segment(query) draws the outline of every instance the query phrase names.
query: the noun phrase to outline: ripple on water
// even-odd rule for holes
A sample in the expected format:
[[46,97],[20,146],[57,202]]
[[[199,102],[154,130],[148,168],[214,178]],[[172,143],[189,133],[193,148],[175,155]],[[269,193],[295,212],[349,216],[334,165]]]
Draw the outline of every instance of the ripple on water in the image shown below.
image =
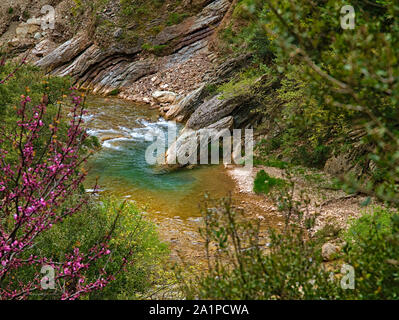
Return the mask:
[[88,189],[97,178],[100,186],[108,193],[123,198],[135,200],[140,204],[148,206],[148,210],[154,214],[170,217],[179,216],[185,219],[189,217],[196,217],[200,215],[198,205],[206,191],[217,197],[225,196],[234,188],[234,183],[226,174],[221,166],[203,166],[197,169],[166,172],[158,170],[145,162],[145,152],[148,146],[152,143],[154,135],[161,134],[167,135],[168,129],[175,128],[181,129],[181,125],[160,118],[155,110],[150,110],[147,105],[140,105],[114,98],[89,97],[87,103],[89,122],[87,123],[88,133],[96,136],[102,141],[103,149],[94,156],[89,163],[90,173],[86,183]]

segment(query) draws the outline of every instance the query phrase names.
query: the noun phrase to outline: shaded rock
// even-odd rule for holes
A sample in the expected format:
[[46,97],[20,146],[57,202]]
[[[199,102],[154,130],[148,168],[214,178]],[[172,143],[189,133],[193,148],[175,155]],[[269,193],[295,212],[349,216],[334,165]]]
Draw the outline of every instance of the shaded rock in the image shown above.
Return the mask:
[[324,261],[329,261],[334,260],[340,250],[341,249],[337,246],[331,243],[327,242],[328,243],[323,244],[322,249],[322,256]]
[[191,27],[189,31],[192,32],[197,30],[202,29],[207,26],[220,22],[224,15],[230,7],[230,1],[226,0],[217,0],[212,2],[207,6],[203,10],[197,18]]
[[215,141],[224,134],[229,132],[233,128],[234,120],[232,116],[228,116],[200,130],[194,130],[189,128],[185,128],[176,140],[169,148],[166,153],[165,158],[166,165],[171,166],[175,168],[198,164],[200,163],[200,148],[208,150],[208,146],[211,141]]
[[187,122],[186,127],[192,129],[199,129],[204,128],[217,121],[227,116],[233,116],[236,129],[237,128],[242,128],[249,127],[256,118],[250,111],[257,105],[252,100],[251,95],[243,95],[230,98],[226,98],[221,95],[217,95],[201,104],[192,114]]
[[348,173],[351,173],[357,176],[365,174],[372,169],[372,163],[369,161],[362,166],[356,160],[368,152],[369,146],[361,143],[354,143],[349,151],[336,155],[334,155],[327,160],[324,167],[324,171],[329,174],[334,175],[340,175]]
[[243,54],[233,58],[229,59],[216,67],[212,72],[210,78],[206,80],[211,84],[216,85],[223,83],[230,80],[231,76],[241,69],[247,66],[252,58],[252,53],[246,53],[248,54]]
[[54,69],[68,62],[70,62],[85,50],[91,45],[91,41],[89,41],[85,35],[79,35],[62,44],[49,54],[36,62],[36,65],[40,67],[45,69],[50,68]]
[[204,91],[205,85],[202,85],[201,87],[195,90],[190,93],[178,103],[171,106],[169,110],[165,115],[166,119],[179,119],[179,121],[185,121],[194,111],[202,102],[205,95]]
[[49,53],[55,48],[55,44],[49,40],[47,39],[45,39],[36,44],[36,45],[32,50],[32,54],[37,57],[42,57]]
[[349,171],[353,166],[353,164],[350,158],[347,154],[339,154],[341,155],[334,156],[328,159],[325,164],[324,169],[325,172],[330,174],[333,175],[337,175],[342,174]]
[[154,45],[158,45],[165,44],[177,39],[177,43],[174,43],[174,52],[185,46],[187,46],[204,38],[209,36],[212,31],[210,27],[220,22],[230,6],[230,2],[227,0],[216,0],[207,5],[197,16],[190,17],[178,25],[169,26],[165,28],[158,34],[153,42]]
[[118,30],[117,28],[113,34],[114,38],[118,38],[122,36],[123,32],[124,31],[120,28],[118,28]]
[[238,105],[238,104],[226,99],[222,99],[220,94],[205,102],[200,106],[196,109],[187,122],[186,127],[192,129],[199,129],[204,128],[209,125],[217,121],[230,114]]
[[34,44],[31,40],[27,39],[21,39],[13,38],[12,40],[7,43],[8,47],[15,53],[23,52],[34,46]]
[[15,31],[16,33],[17,38],[21,39],[25,38],[29,35],[31,35],[38,31],[39,30],[39,26],[35,24],[30,24],[23,22],[22,23],[18,25]]

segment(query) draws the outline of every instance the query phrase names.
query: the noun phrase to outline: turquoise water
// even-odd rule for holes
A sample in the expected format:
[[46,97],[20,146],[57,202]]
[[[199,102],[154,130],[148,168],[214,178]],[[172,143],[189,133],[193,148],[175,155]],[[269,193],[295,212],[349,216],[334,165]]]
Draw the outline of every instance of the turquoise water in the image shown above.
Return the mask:
[[98,137],[102,143],[103,148],[89,161],[89,176],[86,182],[86,186],[89,190],[97,179],[102,192],[135,201],[141,205],[147,206],[149,211],[169,216],[191,217],[200,215],[198,205],[206,191],[215,196],[226,196],[234,187],[232,180],[228,177],[221,166],[204,166],[200,168],[189,170],[188,169],[165,173],[147,163],[145,159],[145,152],[148,146],[152,143],[151,136],[157,133],[167,133],[169,127],[181,129],[180,125],[173,122],[168,122],[158,117],[157,112],[144,105],[139,105],[113,98],[89,97],[87,102],[88,110],[86,117],[86,123],[89,133]]

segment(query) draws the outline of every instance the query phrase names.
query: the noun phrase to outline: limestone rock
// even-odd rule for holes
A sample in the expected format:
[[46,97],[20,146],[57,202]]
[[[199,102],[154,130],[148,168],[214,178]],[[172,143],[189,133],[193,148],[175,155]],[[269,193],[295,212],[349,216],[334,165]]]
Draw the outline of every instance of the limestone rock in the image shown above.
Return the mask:
[[37,57],[42,57],[46,55],[52,51],[54,49],[55,45],[54,43],[47,39],[45,39],[36,44],[36,45],[32,50],[32,54],[36,56]]
[[43,58],[39,60],[36,64],[38,66],[46,69],[51,67],[53,69],[73,60],[75,58],[86,49],[91,45],[91,41],[89,41],[85,35],[79,35],[62,44],[49,54]]
[[166,119],[175,119],[179,118],[180,121],[183,121],[189,117],[202,101],[205,85],[202,86],[195,90],[190,93],[178,103],[171,106],[169,110],[165,115]]
[[[189,128],[185,128],[176,140],[169,148],[166,153],[165,159],[166,165],[176,167],[174,168],[183,167],[189,165],[194,165],[200,163],[199,154],[198,150],[202,147],[203,148],[208,149],[208,145],[212,140],[216,141],[216,138],[223,134],[224,131],[230,131],[233,127],[234,119],[230,115],[200,130],[194,130]],[[206,137],[207,141],[201,143],[201,138],[203,138]]]
[[329,261],[333,260],[339,251],[340,249],[339,247],[331,243],[327,242],[328,243],[323,244],[322,249],[322,256],[324,261]]
[[15,31],[16,33],[17,38],[22,39],[26,38],[29,35],[31,35],[38,31],[40,29],[38,25],[34,24],[30,24],[23,22],[22,23],[18,25]]
[[221,119],[229,115],[239,106],[238,102],[228,99],[223,99],[220,94],[205,102],[197,108],[191,116],[186,124],[187,128],[194,129],[199,129],[204,128]]
[[177,94],[173,92],[169,91],[155,91],[154,93],[153,91],[152,97],[159,103],[173,103],[175,102],[177,98]]

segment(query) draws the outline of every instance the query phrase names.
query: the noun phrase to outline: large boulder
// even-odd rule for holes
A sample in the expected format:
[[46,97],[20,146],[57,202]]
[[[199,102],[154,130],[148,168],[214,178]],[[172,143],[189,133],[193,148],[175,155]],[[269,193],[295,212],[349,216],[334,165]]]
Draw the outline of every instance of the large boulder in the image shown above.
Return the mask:
[[255,118],[253,113],[251,111],[256,105],[251,96],[246,94],[229,98],[221,95],[217,95],[201,104],[192,114],[186,124],[186,127],[192,129],[199,129],[204,128],[214,123],[227,116],[233,116],[236,129],[237,128],[244,128],[250,126]]
[[370,146],[359,141],[352,141],[351,148],[345,152],[342,152],[336,155],[332,155],[326,162],[324,168],[325,172],[334,176],[337,176],[345,174],[351,174],[358,177],[362,176],[372,171],[372,163],[370,160],[363,163],[357,160],[361,158],[370,151]]
[[171,119],[175,119],[180,122],[187,120],[187,119],[201,103],[203,101],[204,91],[205,85],[202,86],[188,94],[188,95],[177,103],[171,106],[165,116],[165,118],[169,120]]
[[[178,138],[172,144],[166,152],[165,161],[167,166],[176,168],[201,163],[199,158],[200,154],[198,151],[202,147],[208,149],[208,145],[212,140],[216,141],[223,133],[226,133],[232,129],[234,122],[233,117],[228,116],[206,127],[199,130],[194,130],[189,128],[185,128]],[[201,139],[207,138],[207,141],[201,143]],[[184,158],[184,162],[180,161]]]
[[237,103],[226,99],[223,99],[221,95],[217,95],[204,103],[196,109],[187,122],[186,127],[193,130],[204,128],[210,125],[231,114],[232,112],[238,105]]
[[88,40],[87,35],[81,34],[65,42],[54,50],[49,54],[36,62],[36,65],[42,68],[47,69],[49,68],[54,69],[62,65],[72,61],[90,46],[92,42]]
[[331,261],[335,259],[340,250],[340,248],[334,244],[328,242],[322,245],[322,257],[324,261]]

